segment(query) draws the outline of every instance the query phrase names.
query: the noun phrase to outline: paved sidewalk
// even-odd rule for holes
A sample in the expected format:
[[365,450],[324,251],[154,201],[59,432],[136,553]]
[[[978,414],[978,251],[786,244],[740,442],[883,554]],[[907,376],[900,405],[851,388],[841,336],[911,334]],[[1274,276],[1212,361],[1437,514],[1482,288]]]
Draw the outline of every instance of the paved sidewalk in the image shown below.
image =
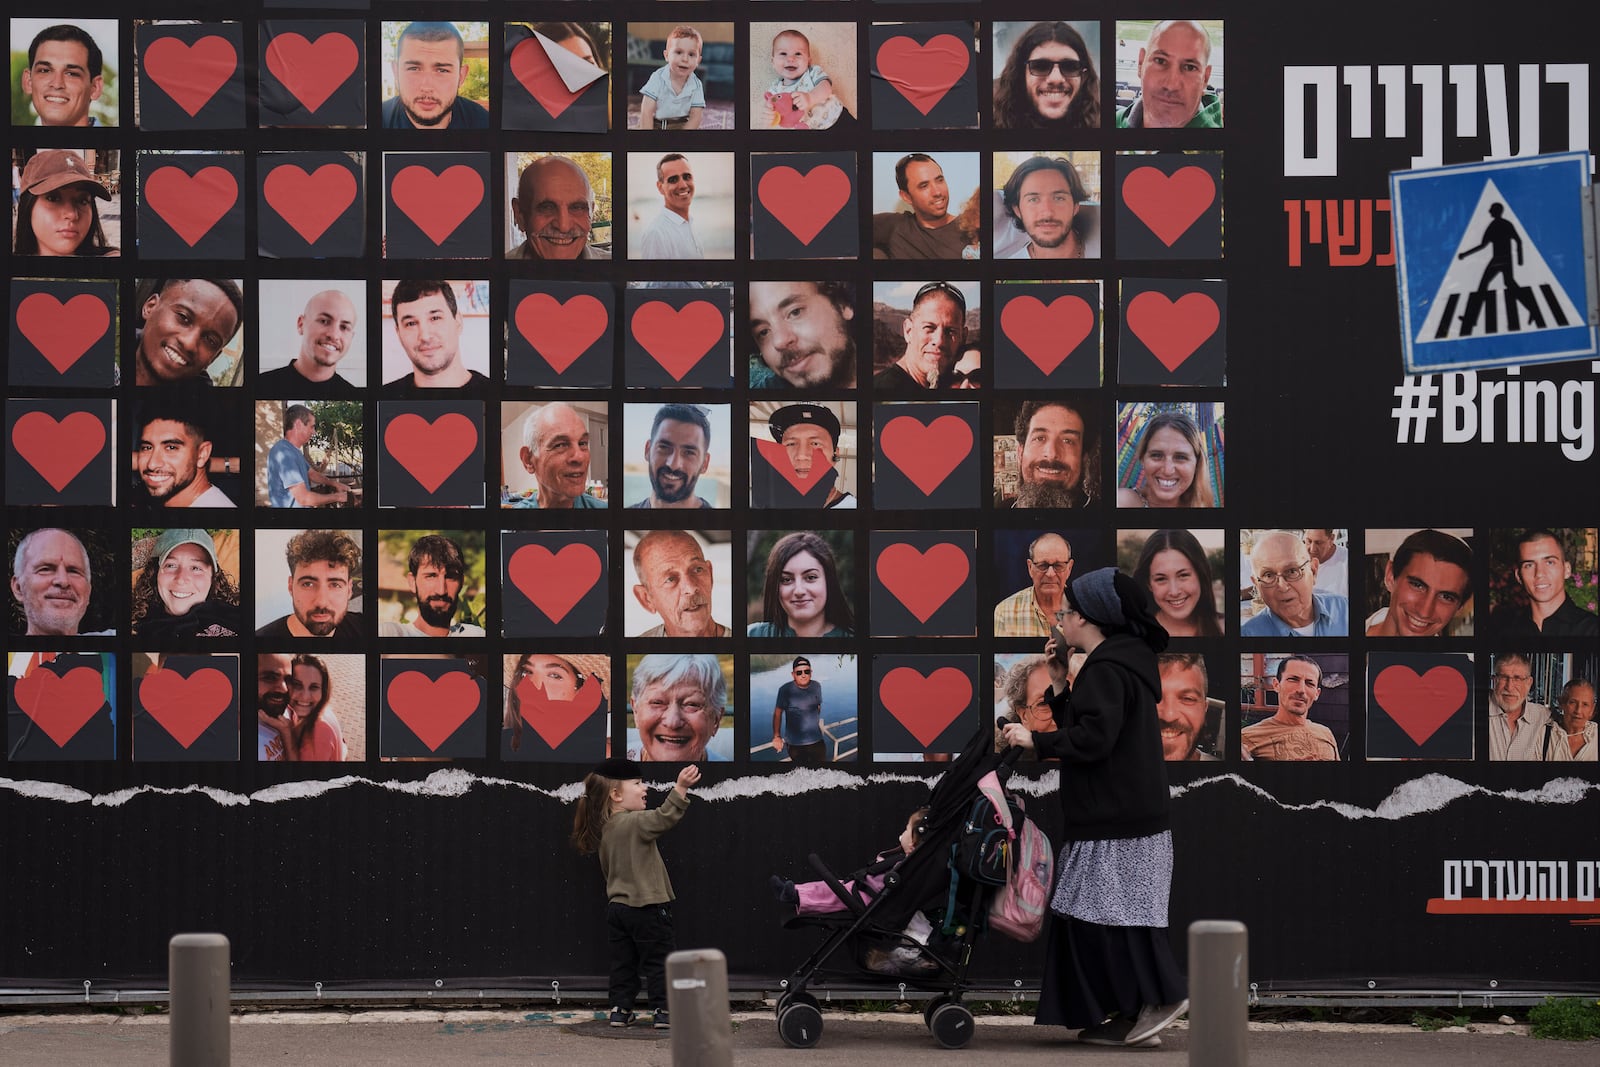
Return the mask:
[[[408,1011],[264,1012],[234,1016],[232,1031],[231,1067],[409,1067],[558,1062],[564,1067],[613,1067],[620,1061],[651,1067],[671,1065],[671,1035],[642,1027],[614,1031],[594,1012]],[[1404,1063],[1408,1067],[1502,1067],[1507,1064],[1591,1067],[1600,1059],[1600,1045],[1534,1040],[1519,1026],[1483,1026],[1472,1032],[1423,1032],[1408,1026],[1253,1023],[1250,1038],[1250,1067],[1345,1067]],[[0,1016],[0,1067],[168,1067],[168,1031],[166,1014],[143,1015],[77,1014]],[[734,1053],[737,1064],[794,1067],[860,1067],[869,1059],[875,1067],[923,1064],[927,1057],[945,1055],[922,1025],[920,1014],[826,1013],[820,1045],[810,1050],[788,1049],[779,1039],[771,1011],[735,1013]],[[1076,1044],[1064,1029],[1033,1026],[1027,1018],[980,1016],[971,1045],[944,1062],[1036,1063],[1102,1065],[1131,1062],[1175,1065],[1188,1063],[1188,1033],[1181,1023],[1167,1031],[1161,1050],[1104,1049]]]

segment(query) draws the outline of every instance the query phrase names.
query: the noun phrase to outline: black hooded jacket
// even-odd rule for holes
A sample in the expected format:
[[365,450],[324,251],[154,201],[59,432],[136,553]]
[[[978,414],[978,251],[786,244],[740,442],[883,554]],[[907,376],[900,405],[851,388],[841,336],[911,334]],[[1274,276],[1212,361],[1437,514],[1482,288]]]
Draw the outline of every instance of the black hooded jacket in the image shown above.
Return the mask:
[[1074,687],[1048,698],[1059,730],[1032,734],[1041,758],[1060,757],[1060,795],[1067,841],[1143,837],[1169,829],[1169,793],[1156,707],[1161,687],[1156,655],[1142,640],[1125,633],[1111,634],[1089,654],[1078,673]]

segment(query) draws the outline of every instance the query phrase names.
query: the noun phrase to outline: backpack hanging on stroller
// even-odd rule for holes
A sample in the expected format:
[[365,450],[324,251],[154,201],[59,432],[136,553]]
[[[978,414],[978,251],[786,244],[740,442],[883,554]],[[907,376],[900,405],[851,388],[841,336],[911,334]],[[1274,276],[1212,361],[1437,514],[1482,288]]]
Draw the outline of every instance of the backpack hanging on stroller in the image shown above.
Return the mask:
[[988,915],[988,925],[1016,941],[1030,942],[1036,939],[1042,928],[1053,875],[1054,854],[1046,835],[1027,817],[1023,800],[1005,790],[996,771],[989,772],[978,782],[979,798],[975,800],[961,839],[954,847],[954,860],[968,876],[1000,887],[992,894]]

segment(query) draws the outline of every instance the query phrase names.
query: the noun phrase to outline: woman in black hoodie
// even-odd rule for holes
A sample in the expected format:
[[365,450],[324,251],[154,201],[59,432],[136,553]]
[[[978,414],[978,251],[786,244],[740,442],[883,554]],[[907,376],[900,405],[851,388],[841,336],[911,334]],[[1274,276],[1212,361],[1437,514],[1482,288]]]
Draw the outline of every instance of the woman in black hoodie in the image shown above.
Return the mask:
[[1061,760],[1060,791],[1065,830],[1052,897],[1046,964],[1036,1022],[1080,1029],[1079,1040],[1095,1045],[1159,1045],[1158,1032],[1187,1010],[1186,983],[1173,957],[1166,927],[1172,865],[1167,783],[1156,708],[1161,687],[1156,658],[1169,639],[1144,588],[1111,567],[1082,575],[1066,589],[1064,608],[1055,615],[1061,640],[1088,653],[1072,684],[1067,683],[1066,650],[1053,635],[1043,650],[1052,676],[1051,707],[1058,729],[1036,733],[1017,723],[1005,726],[1005,741]]

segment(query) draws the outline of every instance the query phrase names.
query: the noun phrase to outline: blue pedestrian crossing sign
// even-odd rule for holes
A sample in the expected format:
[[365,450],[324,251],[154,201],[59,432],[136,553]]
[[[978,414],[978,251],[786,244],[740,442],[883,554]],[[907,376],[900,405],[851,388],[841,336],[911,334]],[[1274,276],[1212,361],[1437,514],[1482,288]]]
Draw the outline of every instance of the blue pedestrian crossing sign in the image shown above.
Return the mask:
[[1597,353],[1586,251],[1583,193],[1591,181],[1587,152],[1571,152],[1393,173],[1390,182],[1405,371],[1410,374],[1546,363],[1592,357]]

